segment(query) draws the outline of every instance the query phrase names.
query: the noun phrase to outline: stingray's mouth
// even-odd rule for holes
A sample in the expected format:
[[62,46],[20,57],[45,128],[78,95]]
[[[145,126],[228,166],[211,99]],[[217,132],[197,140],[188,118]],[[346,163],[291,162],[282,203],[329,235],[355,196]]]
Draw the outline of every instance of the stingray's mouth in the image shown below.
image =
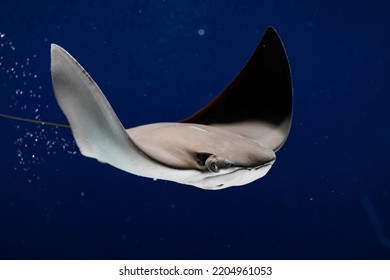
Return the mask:
[[275,159],[274,159],[270,161],[261,165],[257,166],[253,168],[249,168],[248,170],[252,170],[253,169],[258,170],[265,167],[270,166],[272,166],[275,161]]

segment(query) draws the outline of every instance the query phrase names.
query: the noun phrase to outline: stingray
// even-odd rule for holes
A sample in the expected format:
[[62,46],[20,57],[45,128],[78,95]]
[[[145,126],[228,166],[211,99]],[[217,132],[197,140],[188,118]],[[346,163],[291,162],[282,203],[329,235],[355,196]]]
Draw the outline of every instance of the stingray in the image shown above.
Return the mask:
[[[51,44],[51,74],[55,97],[68,122],[75,140],[82,155],[93,158],[127,172],[149,178],[166,180],[212,190],[248,184],[262,177],[269,171],[276,159],[275,153],[283,146],[289,134],[292,120],[292,83],[290,69],[285,49],[280,38],[274,28],[268,27],[257,48],[244,67],[228,86],[215,98],[198,112],[179,122],[156,123],[125,129],[101,90],[84,68],[65,50],[56,44]],[[37,121],[41,124],[54,125],[58,124]]]

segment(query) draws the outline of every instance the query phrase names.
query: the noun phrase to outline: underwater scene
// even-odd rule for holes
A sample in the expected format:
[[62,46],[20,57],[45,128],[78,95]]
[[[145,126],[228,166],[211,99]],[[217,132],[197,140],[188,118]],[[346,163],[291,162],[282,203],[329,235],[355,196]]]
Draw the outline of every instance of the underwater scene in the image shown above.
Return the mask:
[[[0,5],[0,259],[390,259],[390,116],[390,70],[390,4],[386,1],[283,1],[259,0],[237,1],[206,0],[64,1],[3,1]],[[247,71],[240,72],[257,48],[267,48],[267,44],[258,44],[270,32],[283,43],[276,58],[287,54],[291,79],[284,80],[275,74],[276,85],[293,94],[292,114],[286,112],[292,125],[283,128],[281,138],[268,136],[260,141],[250,137],[261,126],[227,127],[208,128],[208,121],[187,125],[188,130],[175,129],[179,122],[188,119],[220,94],[238,74],[248,77]],[[271,97],[272,103],[254,104],[244,91],[254,89],[251,84],[244,90],[237,85],[233,102],[219,107],[219,118],[233,122],[253,115],[277,114],[287,103]],[[62,48],[77,60],[99,86],[122,124],[137,145],[118,144],[122,149],[111,148],[127,137],[114,117],[102,109],[106,119],[97,114],[97,107],[106,102],[90,78]],[[138,138],[139,126],[167,122],[176,124],[166,132]],[[68,102],[62,98],[64,92],[83,92],[90,89],[96,98]],[[272,60],[264,67],[269,53],[263,53],[263,72],[288,70],[288,65]],[[180,161],[172,163],[164,154],[180,150]],[[89,148],[91,139],[105,152],[98,154]],[[261,163],[254,164],[252,155],[262,150]],[[92,133],[94,140],[80,134],[79,126]],[[270,77],[265,77],[256,86],[263,88]],[[199,137],[207,131],[216,137]],[[234,161],[245,152],[246,160]],[[39,123],[28,123],[17,118],[28,119]],[[41,121],[64,125],[44,125]],[[104,133],[94,134],[100,127]]]

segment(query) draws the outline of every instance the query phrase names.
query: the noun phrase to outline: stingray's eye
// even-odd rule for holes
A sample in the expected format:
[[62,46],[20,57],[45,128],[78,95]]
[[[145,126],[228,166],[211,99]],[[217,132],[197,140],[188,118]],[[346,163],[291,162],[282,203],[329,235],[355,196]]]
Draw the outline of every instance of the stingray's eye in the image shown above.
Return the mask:
[[206,161],[206,163],[205,164],[209,171],[216,173],[219,172],[220,168],[219,160],[214,156],[210,156]]
[[220,171],[221,167],[223,168],[224,165],[222,161],[217,157],[216,156],[209,153],[198,153],[196,159],[198,163],[200,166],[204,166],[211,172],[212,172],[216,173]]

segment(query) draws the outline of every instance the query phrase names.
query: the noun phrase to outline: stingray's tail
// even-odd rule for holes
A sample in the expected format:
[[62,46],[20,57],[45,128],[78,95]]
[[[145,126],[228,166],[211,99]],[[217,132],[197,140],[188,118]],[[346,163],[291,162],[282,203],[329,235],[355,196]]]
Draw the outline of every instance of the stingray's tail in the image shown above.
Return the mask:
[[70,129],[70,125],[62,124],[53,122],[49,122],[38,120],[31,119],[18,117],[16,116],[5,114],[0,113],[0,118],[16,121],[30,123],[39,125],[50,126],[60,128],[65,128]]

